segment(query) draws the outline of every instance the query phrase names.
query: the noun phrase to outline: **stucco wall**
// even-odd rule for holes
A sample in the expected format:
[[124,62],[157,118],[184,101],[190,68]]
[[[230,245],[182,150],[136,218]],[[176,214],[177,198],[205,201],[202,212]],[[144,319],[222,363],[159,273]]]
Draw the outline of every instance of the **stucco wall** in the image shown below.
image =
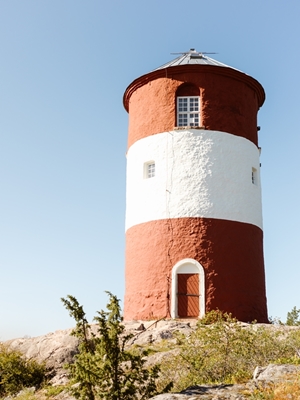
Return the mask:
[[201,218],[181,218],[160,220],[139,224],[127,230],[126,237],[126,285],[124,305],[124,320],[143,319],[151,319],[163,317],[170,317],[171,299],[171,278],[173,266],[179,261],[186,258],[196,259],[203,267],[205,274],[205,312],[216,308],[229,312],[242,321],[251,321],[255,319],[259,322],[268,322],[267,316],[263,251],[263,235],[262,230],[254,225],[231,221]]
[[[200,68],[195,70],[192,67],[191,72],[175,72],[171,69],[166,71],[167,77],[160,77],[154,80],[146,81],[131,94],[129,101],[129,116],[128,149],[135,141],[160,132],[171,130],[176,126],[176,100],[175,95],[177,88],[185,82],[191,83],[200,89],[201,119],[201,125],[207,129],[228,132],[248,139],[257,145],[257,123],[258,99],[255,90],[242,81],[232,77],[220,75],[212,72],[207,72],[207,69]],[[210,71],[216,71],[221,68],[212,68]],[[239,78],[240,74],[236,72]]]
[[[252,142],[244,138],[223,132],[200,130],[194,129],[160,133],[135,142],[130,148],[127,157],[126,229],[145,222],[169,218],[192,217],[212,218],[250,223],[262,228],[261,193],[259,171],[259,150]],[[144,179],[144,163],[154,160],[156,170],[154,178]],[[253,185],[251,177],[253,167],[257,170],[257,182]]]
[[[124,319],[150,319],[170,316],[172,289],[172,269],[175,264],[186,258],[194,259],[203,266],[205,278],[205,312],[217,308],[231,313],[240,320],[267,322],[264,267],[259,154],[257,139],[257,112],[264,100],[264,92],[262,86],[252,78],[238,71],[228,68],[208,66],[184,65],[151,72],[137,79],[128,87],[124,95],[124,104],[129,113],[129,122],[127,166],[126,221],[126,286],[124,308]],[[206,129],[176,129],[176,89],[184,83],[194,84],[200,90],[200,125]],[[144,173],[144,164],[155,161],[155,177],[146,179]],[[256,182],[252,183],[252,168],[256,169]]]

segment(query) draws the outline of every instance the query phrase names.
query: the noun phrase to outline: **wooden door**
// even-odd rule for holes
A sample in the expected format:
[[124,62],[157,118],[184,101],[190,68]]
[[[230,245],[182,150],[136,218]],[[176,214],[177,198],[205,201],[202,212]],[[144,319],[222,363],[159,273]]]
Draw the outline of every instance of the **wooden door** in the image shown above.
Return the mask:
[[178,298],[178,317],[184,318],[191,317],[199,317],[199,274],[177,274],[178,292],[177,294]]

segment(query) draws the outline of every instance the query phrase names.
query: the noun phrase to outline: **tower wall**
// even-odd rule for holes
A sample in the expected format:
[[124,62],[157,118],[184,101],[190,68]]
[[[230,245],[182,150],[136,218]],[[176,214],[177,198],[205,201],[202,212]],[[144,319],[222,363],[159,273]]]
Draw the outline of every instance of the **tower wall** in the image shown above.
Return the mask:
[[146,320],[170,317],[171,300],[171,272],[174,265],[179,261],[185,258],[191,258],[198,261],[203,267],[205,271],[205,312],[218,308],[225,312],[230,312],[241,321],[250,322],[254,320],[261,322],[267,322],[267,314],[265,292],[265,281],[262,244],[263,236],[262,230],[254,225],[227,220],[204,218],[180,218],[151,221],[131,227],[126,234],[126,294],[124,304],[124,320],[142,319]]
[[[251,141],[225,132],[189,129],[160,133],[135,142],[130,148],[127,154],[127,192],[126,229],[138,224],[160,219],[194,217],[215,218],[249,223],[262,228],[261,197],[261,191],[259,171],[259,150]],[[143,166],[150,160],[155,160],[155,179],[145,179]],[[257,171],[256,184],[252,184],[252,171],[253,167]]]
[[[264,271],[259,152],[257,145],[257,111],[263,100],[263,89],[254,79],[237,71],[226,68],[190,65],[151,73],[135,80],[125,92],[124,103],[129,111],[129,128],[127,162],[126,225],[126,284],[124,308],[125,320],[171,317],[172,287],[172,271],[179,261],[185,259],[195,260],[203,267],[205,279],[205,311],[217,308],[231,313],[240,320],[267,322],[267,315]],[[176,91],[184,83],[193,84],[200,92],[200,129],[176,128]],[[155,178],[146,179],[145,170],[149,162],[155,162]]]
[[191,83],[200,89],[201,107],[201,124],[205,129],[221,131],[244,137],[248,139],[257,145],[257,112],[264,99],[261,87],[257,81],[250,77],[237,71],[226,68],[192,65],[183,67],[174,67],[166,71],[155,72],[139,78],[128,87],[124,96],[124,104],[129,113],[128,148],[137,140],[162,132],[172,130],[176,125],[176,109],[175,94],[177,89],[184,83]]

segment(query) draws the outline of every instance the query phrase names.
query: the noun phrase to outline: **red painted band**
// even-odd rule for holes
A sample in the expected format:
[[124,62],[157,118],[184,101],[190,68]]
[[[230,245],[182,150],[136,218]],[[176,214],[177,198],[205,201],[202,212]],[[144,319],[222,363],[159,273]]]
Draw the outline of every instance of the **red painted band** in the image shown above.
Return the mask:
[[136,141],[151,135],[167,131],[173,130],[176,125],[176,90],[185,82],[196,86],[200,91],[201,115],[201,125],[206,129],[226,132],[247,138],[257,145],[257,111],[264,101],[265,95],[262,86],[254,79],[249,76],[231,68],[200,65],[189,65],[191,66],[174,67],[164,70],[154,71],[135,80],[126,90],[124,96],[124,104],[129,113],[129,125],[128,148]]
[[217,308],[223,311],[230,312],[241,321],[248,321],[268,322],[265,287],[265,280],[263,254],[263,231],[254,225],[225,220],[198,218],[181,218],[179,219],[159,220],[137,225],[128,230],[126,236],[126,287],[124,309],[124,316],[126,320],[140,319],[144,320],[170,316],[171,272],[174,265],[179,261],[186,258],[196,259],[203,267],[205,272],[205,304],[206,312]]

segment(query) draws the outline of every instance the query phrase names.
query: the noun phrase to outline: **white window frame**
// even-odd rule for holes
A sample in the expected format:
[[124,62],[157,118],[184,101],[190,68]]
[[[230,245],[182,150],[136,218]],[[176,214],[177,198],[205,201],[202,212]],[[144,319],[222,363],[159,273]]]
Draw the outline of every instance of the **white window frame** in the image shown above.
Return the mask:
[[[185,126],[194,127],[199,127],[200,125],[200,96],[177,96],[177,127]],[[196,98],[198,101],[198,105],[196,110],[195,110],[193,105]],[[182,104],[182,100],[183,101],[186,100],[186,106],[183,110]],[[186,116],[186,124],[182,122],[183,115],[184,116]],[[199,121],[195,121],[195,118],[199,119],[197,120]]]
[[251,173],[252,184],[257,185],[258,183],[258,178],[257,169],[253,167],[252,168],[252,175]]
[[155,176],[155,169],[156,171],[155,161],[151,160],[153,161],[149,161],[144,164],[144,178],[147,179],[154,178]]

